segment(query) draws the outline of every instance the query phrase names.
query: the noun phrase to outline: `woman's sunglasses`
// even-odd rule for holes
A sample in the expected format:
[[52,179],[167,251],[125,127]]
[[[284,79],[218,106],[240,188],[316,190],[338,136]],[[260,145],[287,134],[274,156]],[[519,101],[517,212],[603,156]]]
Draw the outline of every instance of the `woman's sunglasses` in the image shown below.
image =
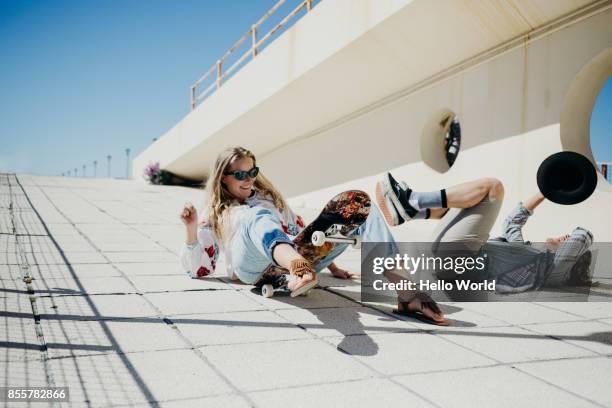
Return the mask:
[[241,181],[245,180],[248,177],[253,179],[257,176],[259,172],[259,168],[256,166],[247,171],[241,170],[239,170],[231,172],[225,172],[224,175],[232,175],[236,180]]

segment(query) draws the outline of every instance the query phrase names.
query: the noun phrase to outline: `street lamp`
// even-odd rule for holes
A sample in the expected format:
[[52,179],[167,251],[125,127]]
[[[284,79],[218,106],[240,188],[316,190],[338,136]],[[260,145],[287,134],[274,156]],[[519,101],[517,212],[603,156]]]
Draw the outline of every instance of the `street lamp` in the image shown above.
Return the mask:
[[126,148],[125,150],[126,154],[126,179],[130,178],[129,177],[129,164],[130,148]]
[[110,170],[111,164],[111,160],[112,156],[111,155],[107,155],[107,177],[110,178],[111,176],[111,168]]
[[97,160],[94,160],[93,163],[94,167],[93,176],[95,179],[97,175]]

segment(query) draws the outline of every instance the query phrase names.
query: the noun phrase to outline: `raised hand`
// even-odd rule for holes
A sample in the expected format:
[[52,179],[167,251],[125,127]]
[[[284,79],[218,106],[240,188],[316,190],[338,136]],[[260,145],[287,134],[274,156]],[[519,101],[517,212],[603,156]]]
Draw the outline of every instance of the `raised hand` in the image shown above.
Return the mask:
[[186,202],[180,216],[181,220],[185,226],[193,228],[197,227],[197,211],[191,202]]

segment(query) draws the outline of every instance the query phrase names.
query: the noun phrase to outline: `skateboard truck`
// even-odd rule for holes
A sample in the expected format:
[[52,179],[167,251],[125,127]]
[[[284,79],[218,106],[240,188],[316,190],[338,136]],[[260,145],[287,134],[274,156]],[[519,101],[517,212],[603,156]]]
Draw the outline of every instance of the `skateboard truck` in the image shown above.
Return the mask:
[[354,238],[350,238],[342,236],[338,236],[340,229],[343,226],[337,224],[333,224],[326,232],[320,231],[314,231],[311,237],[311,241],[314,246],[323,246],[326,242],[335,243],[343,243],[350,244],[355,249],[361,249],[361,236],[355,236]]

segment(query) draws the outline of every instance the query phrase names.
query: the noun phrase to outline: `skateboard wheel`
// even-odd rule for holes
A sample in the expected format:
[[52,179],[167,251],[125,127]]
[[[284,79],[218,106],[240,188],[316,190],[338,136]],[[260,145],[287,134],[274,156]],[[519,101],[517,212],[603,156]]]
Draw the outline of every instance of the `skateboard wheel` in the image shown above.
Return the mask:
[[312,235],[311,240],[312,244],[316,246],[322,246],[325,242],[325,233],[321,231],[314,231]]
[[361,249],[362,236],[357,236],[354,238],[354,242],[350,245],[355,249]]
[[273,297],[274,291],[273,285],[271,284],[264,284],[261,288],[262,297],[269,298]]

